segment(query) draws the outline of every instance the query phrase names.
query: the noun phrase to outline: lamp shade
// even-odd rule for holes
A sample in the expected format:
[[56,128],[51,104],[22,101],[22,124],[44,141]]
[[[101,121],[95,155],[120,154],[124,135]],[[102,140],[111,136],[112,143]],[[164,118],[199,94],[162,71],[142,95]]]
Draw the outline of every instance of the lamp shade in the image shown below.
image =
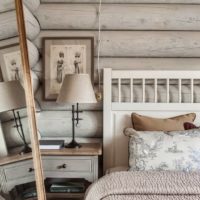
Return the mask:
[[96,100],[91,80],[88,74],[70,74],[65,76],[60,92],[60,93],[57,99],[57,103],[63,104],[68,103],[96,103]]
[[0,82],[0,112],[4,112],[9,111],[15,109],[23,108],[26,107],[25,94],[24,90],[19,81],[9,81],[7,82]]

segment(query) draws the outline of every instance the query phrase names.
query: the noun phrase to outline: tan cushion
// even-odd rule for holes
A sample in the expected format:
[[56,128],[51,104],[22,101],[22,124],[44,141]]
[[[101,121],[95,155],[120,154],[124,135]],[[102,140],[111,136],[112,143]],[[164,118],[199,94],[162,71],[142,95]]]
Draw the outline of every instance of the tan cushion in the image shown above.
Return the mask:
[[162,119],[158,118],[154,118],[146,116],[144,116],[134,113],[133,112],[131,116],[132,118],[133,128],[138,131],[177,131],[184,130],[184,123],[187,122],[192,122],[195,120],[196,116],[196,114],[195,113],[191,113],[174,117],[170,118]]

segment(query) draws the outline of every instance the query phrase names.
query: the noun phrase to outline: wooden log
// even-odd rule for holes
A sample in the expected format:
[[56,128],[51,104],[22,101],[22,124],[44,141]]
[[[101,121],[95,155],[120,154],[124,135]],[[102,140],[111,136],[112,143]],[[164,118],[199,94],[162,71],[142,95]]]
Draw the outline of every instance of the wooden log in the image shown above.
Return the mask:
[[[0,1],[0,13],[3,12],[9,11],[15,9],[15,5],[14,0],[4,0]],[[38,8],[40,4],[40,0],[24,0],[23,2],[30,10],[30,11],[34,12],[33,11],[37,10],[37,8]]]
[[36,46],[31,41],[27,40],[28,50],[29,60],[31,68],[35,66],[39,60],[40,57],[39,52]]
[[39,78],[38,77],[34,71],[31,71],[32,85],[33,90],[34,94],[36,93],[39,88],[40,84]]
[[[29,60],[31,68],[35,66],[39,60],[39,52],[37,48],[31,41],[27,40],[28,48]],[[0,43],[0,48],[9,48],[9,46],[15,45],[16,43],[16,46],[19,42],[19,38],[18,37],[14,37],[14,38],[7,39],[5,40],[1,40]]]
[[[46,112],[41,112],[38,116],[38,126],[40,133],[41,131],[41,136],[50,137],[70,137],[72,132],[72,121],[71,117],[72,117],[71,111],[44,111]],[[102,111],[97,111],[93,112],[87,111],[85,111],[79,115],[83,118],[76,129],[76,136],[79,137],[102,137],[102,128],[103,124],[102,119]]]
[[[200,30],[200,5],[190,5],[150,4],[141,4],[129,5],[125,4],[121,5],[117,4],[111,4],[109,5],[103,5],[102,8],[101,20],[102,26],[102,30]],[[98,30],[98,4],[41,4],[35,14],[39,21],[41,28],[46,30],[51,29],[60,29],[64,30],[67,29]]]
[[0,41],[0,48],[6,46],[8,46],[14,44],[19,43],[19,38],[18,37],[14,37],[12,38],[1,40]]
[[[62,138],[71,137],[72,128],[71,123],[71,111],[45,111],[38,114],[37,113],[38,127],[38,131],[40,132],[41,136],[46,138],[46,137],[50,138],[55,137]],[[82,138],[101,138],[102,136],[102,131],[103,127],[102,123],[102,111],[91,112],[85,111],[80,115],[83,120],[81,120],[79,125],[76,129],[76,136]],[[17,146],[22,145],[23,143],[17,131],[14,127],[14,122],[12,121],[2,122],[3,131],[8,148],[13,148]],[[27,141],[28,142],[30,143],[30,131],[28,125],[27,118],[22,118],[22,122]]]
[[[71,110],[71,105],[69,104],[65,105],[65,106],[57,104],[56,101],[45,101],[44,98],[44,87],[40,87],[35,95],[35,98],[40,107],[42,111],[49,111],[49,110],[53,111],[57,111],[62,110],[60,111],[67,110]],[[80,109],[86,111],[84,110],[95,111],[102,110],[102,102],[98,102],[100,103],[92,104],[82,104],[80,105]],[[97,90],[96,86],[95,89],[96,90]]]
[[40,4],[40,0],[23,0],[24,4],[29,8],[29,10],[33,12],[37,10]]
[[[7,121],[2,123],[2,127],[5,138],[5,139],[8,149],[11,148],[13,148],[20,145],[23,145],[23,142],[16,129],[14,126],[15,125],[14,121]],[[27,142],[30,143],[30,131],[28,126],[28,122],[26,116],[24,119],[24,117],[21,119],[22,121],[23,128]]]
[[0,122],[0,157],[3,157],[8,155],[8,151],[7,146],[5,139],[5,137],[2,129],[1,120]]
[[[127,3],[133,4],[138,3],[172,3],[189,4],[200,4],[200,0],[103,0],[103,3],[122,3],[120,4]],[[54,3],[99,3],[99,0],[41,0],[42,3],[51,3],[49,2]]]
[[[17,24],[15,10],[7,12],[5,12],[0,14],[0,28],[1,26],[0,33],[0,40],[1,40],[13,37],[18,36]],[[24,10],[25,16],[26,25],[27,35],[28,39],[32,40],[36,38],[40,31],[40,26],[38,22],[31,12],[24,6]]]
[[[2,122],[7,122],[13,120],[14,120],[13,112],[11,111],[7,111],[9,112],[5,112],[0,114],[0,118]],[[21,109],[17,110],[20,112],[20,117],[23,118],[27,117],[27,112],[26,108]]]
[[42,82],[44,77],[44,73],[43,75],[44,72],[43,67],[44,69],[42,59],[40,59],[35,66],[32,67],[32,71],[36,74],[40,82]]
[[[100,55],[104,57],[200,57],[200,32],[196,31],[134,31],[103,31],[102,34]],[[97,55],[97,38],[98,33],[95,31],[41,31],[39,35],[34,42],[41,52],[42,44],[42,37],[67,37],[71,36],[76,37],[84,37],[91,36],[95,38],[95,55]]]
[[[200,58],[121,58],[101,57],[100,59],[101,79],[102,81],[102,69],[105,68],[111,68],[115,70],[123,69],[128,70],[198,70],[199,68]],[[32,69],[38,77],[41,83],[42,81],[43,83],[43,78],[44,76],[42,60],[40,60]],[[94,67],[94,80],[96,84],[98,82],[97,65],[97,58],[95,58]],[[40,90],[37,97],[38,99],[42,99],[42,91]]]
[[[125,69],[126,70],[199,70],[199,68],[200,58],[109,58],[101,57],[100,59],[101,79],[102,82],[103,78],[103,68],[111,68],[115,70]],[[97,65],[97,59],[95,59],[94,79],[96,83],[98,82]]]
[[[111,68],[115,70],[125,69],[126,70],[199,70],[199,68],[200,58],[109,58],[103,57],[101,58],[100,59],[100,67],[101,69],[106,68]],[[97,69],[97,61],[95,58],[95,69]]]

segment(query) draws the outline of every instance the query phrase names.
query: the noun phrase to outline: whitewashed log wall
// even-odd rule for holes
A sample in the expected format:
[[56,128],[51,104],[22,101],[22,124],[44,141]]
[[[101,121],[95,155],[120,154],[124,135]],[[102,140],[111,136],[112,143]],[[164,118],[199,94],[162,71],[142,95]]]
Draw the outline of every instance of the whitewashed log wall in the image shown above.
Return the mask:
[[[15,8],[14,0],[3,0],[1,1],[0,2],[0,13],[12,10],[16,9]],[[38,8],[40,4],[40,0],[25,0],[23,1],[24,3],[30,10],[30,11],[34,12],[33,11],[37,10],[37,8]]]
[[[115,69],[146,69],[153,70],[157,69],[192,70],[200,69],[200,0],[102,0],[102,39],[100,55],[101,55],[100,64],[101,69],[108,67]],[[51,136],[59,137],[70,136],[71,130],[71,124],[70,105],[62,107],[53,102],[48,102],[43,100],[43,87],[42,45],[41,41],[43,37],[91,36],[95,38],[95,64],[94,69],[95,82],[97,82],[97,65],[98,7],[99,0],[41,0],[41,5],[39,0],[24,0],[26,11],[27,36],[29,40],[29,46],[31,66],[34,76],[36,102],[42,110],[38,116],[38,124],[42,136],[53,137]],[[82,109],[86,111],[82,114],[84,119],[77,129],[77,133],[78,137],[91,137],[98,138],[102,136],[102,103],[90,105],[82,105]],[[13,12],[12,0],[0,1],[0,26],[5,28],[0,30],[0,46],[16,42],[17,38],[13,39],[17,35]],[[5,130],[7,133],[7,141],[11,136],[11,128],[9,129],[11,122],[5,117],[3,117]],[[8,145],[19,144],[20,140],[13,140]],[[38,82],[42,85],[38,89]]]
[[[0,2],[0,48],[11,45],[19,44],[16,16],[15,9],[14,0],[5,0]],[[40,59],[40,55],[38,50],[33,41],[37,36],[40,32],[40,26],[37,19],[32,12],[36,11],[40,4],[40,0],[24,0],[24,7],[25,21],[27,32],[28,48],[30,65],[32,69],[36,66]],[[6,114],[1,114],[0,118],[2,121],[2,126],[8,147],[12,147],[21,144],[21,141],[17,133],[15,128],[13,127],[14,123],[13,122],[11,112]],[[26,112],[22,111],[23,120],[22,120],[28,141],[30,141],[29,132],[27,123]],[[36,73],[32,70],[33,87],[35,92],[38,90],[39,84],[39,79]],[[0,79],[2,82],[2,77],[0,72]]]

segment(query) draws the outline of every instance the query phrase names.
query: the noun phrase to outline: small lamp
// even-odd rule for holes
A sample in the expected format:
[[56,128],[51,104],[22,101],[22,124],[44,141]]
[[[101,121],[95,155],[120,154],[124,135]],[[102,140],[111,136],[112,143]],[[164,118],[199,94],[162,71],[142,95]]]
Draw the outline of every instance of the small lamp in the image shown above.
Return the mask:
[[24,108],[26,107],[25,94],[24,90],[19,81],[10,81],[6,82],[0,82],[0,113],[10,111],[14,112],[13,113],[14,119],[16,130],[17,128],[18,133],[21,138],[23,142],[24,147],[22,151],[19,153],[26,153],[31,152],[31,148],[28,146],[24,133],[23,127],[21,122],[21,118],[19,112],[20,111],[15,112],[16,109]]
[[70,103],[72,104],[76,104],[76,108],[75,110],[75,105],[72,105],[72,140],[69,144],[64,147],[68,148],[72,148],[81,147],[81,145],[76,142],[75,139],[75,121],[76,123],[76,127],[81,119],[82,120],[83,119],[79,118],[79,113],[83,111],[79,111],[79,103],[96,103],[96,100],[91,80],[88,74],[70,74],[65,76],[60,92],[60,93],[57,99],[57,103],[62,104]]

